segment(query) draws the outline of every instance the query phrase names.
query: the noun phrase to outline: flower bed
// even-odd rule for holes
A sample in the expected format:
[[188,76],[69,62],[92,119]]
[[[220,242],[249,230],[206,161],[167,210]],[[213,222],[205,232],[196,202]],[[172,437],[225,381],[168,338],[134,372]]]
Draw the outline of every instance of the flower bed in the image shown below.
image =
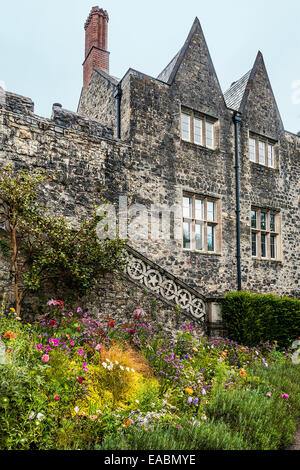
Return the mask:
[[249,348],[226,339],[204,339],[188,324],[182,326],[175,341],[153,335],[147,323],[147,314],[140,308],[133,312],[132,321],[122,325],[101,314],[93,318],[79,307],[76,313],[66,310],[62,301],[50,300],[44,313],[32,324],[22,324],[13,309],[0,317],[0,336],[6,352],[0,361],[1,380],[0,389],[0,449],[183,449],[280,449],[292,442],[300,412],[300,366],[292,362],[290,351],[279,351],[276,341]]

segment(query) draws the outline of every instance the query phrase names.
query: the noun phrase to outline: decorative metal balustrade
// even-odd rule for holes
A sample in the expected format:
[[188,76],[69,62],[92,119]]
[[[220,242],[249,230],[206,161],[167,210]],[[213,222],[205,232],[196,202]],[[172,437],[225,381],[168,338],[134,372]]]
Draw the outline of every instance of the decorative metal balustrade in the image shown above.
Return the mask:
[[194,320],[204,323],[207,319],[207,305],[205,297],[158,265],[154,263],[140,253],[127,245],[126,249],[128,254],[127,262],[123,272],[128,276],[130,280],[143,286],[149,291],[153,293],[164,301],[173,306],[177,305],[181,309],[182,313],[192,317]]

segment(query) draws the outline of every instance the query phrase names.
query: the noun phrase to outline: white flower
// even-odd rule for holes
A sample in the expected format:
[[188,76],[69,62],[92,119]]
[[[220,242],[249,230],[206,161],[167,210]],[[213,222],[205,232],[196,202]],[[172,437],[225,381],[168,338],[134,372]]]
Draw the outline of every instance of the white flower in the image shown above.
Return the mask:
[[138,399],[135,400],[135,401],[138,405],[140,403]]
[[124,370],[124,367],[120,365],[120,369],[123,370]]
[[268,367],[268,363],[264,362],[266,363],[264,363],[266,367]]
[[31,412],[28,418],[30,420],[32,420],[34,418],[35,414],[34,412]]
[[134,374],[135,370],[135,369],[131,369],[131,370]]
[[79,413],[79,407],[75,407],[74,410],[76,414]]
[[126,369],[127,372],[130,372],[130,370],[128,366]]
[[114,364],[119,365],[119,362],[117,361],[114,362],[116,363]]
[[103,362],[102,365],[105,369],[108,367],[107,363],[105,362]]
[[40,421],[40,422],[44,419],[44,415],[42,413],[38,413],[37,416],[38,421]]

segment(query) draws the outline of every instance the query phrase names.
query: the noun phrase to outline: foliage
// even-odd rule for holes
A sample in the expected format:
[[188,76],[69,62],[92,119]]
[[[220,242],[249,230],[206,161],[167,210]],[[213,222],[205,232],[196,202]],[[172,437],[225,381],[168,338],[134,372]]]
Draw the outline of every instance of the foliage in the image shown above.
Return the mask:
[[39,290],[44,283],[61,279],[68,285],[80,294],[84,294],[95,284],[98,274],[103,271],[113,271],[123,265],[123,243],[120,239],[99,241],[97,234],[97,226],[104,216],[98,216],[96,210],[90,218],[81,222],[78,228],[71,228],[64,217],[55,217],[49,214],[46,208],[39,203],[40,196],[39,191],[40,186],[51,179],[47,174],[38,171],[32,172],[21,170],[16,174],[12,168],[4,168],[0,173],[0,198],[2,205],[2,217],[6,227],[3,234],[6,238],[1,240],[1,248],[6,254],[10,251],[11,262],[14,280],[14,290],[16,302],[16,309],[19,316],[21,303],[28,291],[34,292]]
[[252,294],[248,292],[232,292],[227,294],[222,307],[222,316],[226,324],[229,338],[239,342],[241,344],[249,346],[254,346],[260,342],[272,341],[277,340],[281,347],[290,347],[292,342],[296,340],[300,335],[300,300],[283,297],[277,297],[271,294]]

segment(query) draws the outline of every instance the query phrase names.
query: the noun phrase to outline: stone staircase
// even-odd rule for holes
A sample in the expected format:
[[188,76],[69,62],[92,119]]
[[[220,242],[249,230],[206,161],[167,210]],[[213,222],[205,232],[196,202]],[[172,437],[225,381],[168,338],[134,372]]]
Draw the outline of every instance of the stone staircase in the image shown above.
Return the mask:
[[169,305],[174,307],[178,306],[183,314],[205,327],[208,322],[208,305],[205,297],[182,281],[177,278],[161,267],[147,258],[143,255],[131,247],[126,244],[126,248],[128,256],[126,265],[124,269],[124,274],[133,282],[143,287]]

